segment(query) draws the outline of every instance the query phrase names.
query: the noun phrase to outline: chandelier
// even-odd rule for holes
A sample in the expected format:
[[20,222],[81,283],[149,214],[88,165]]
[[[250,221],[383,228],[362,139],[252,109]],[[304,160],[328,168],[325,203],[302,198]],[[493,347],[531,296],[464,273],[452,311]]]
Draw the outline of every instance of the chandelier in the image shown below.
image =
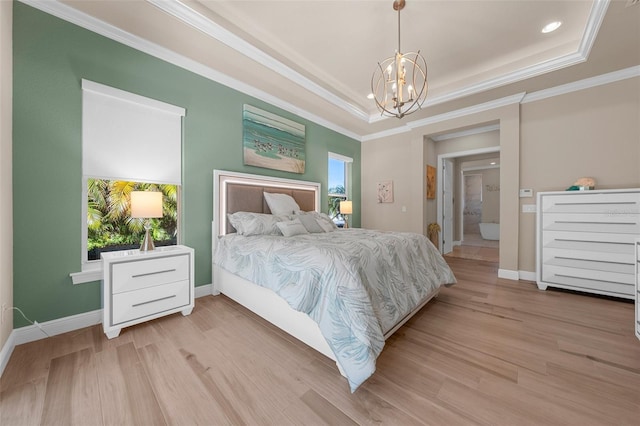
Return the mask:
[[425,59],[420,55],[420,51],[403,54],[400,47],[400,11],[405,7],[405,0],[395,0],[392,8],[398,12],[398,48],[394,55],[378,63],[371,80],[371,95],[382,115],[400,118],[419,110],[426,99],[427,91],[427,67]]

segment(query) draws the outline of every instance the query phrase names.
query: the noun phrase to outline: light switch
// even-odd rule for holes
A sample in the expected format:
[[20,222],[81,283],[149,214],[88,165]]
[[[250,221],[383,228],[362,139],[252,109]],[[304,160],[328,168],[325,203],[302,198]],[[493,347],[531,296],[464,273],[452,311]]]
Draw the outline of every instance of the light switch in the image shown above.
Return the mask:
[[406,206],[402,206],[401,209],[402,212],[405,213],[407,212],[407,208]]
[[520,189],[519,192],[519,196],[520,198],[524,198],[533,197],[533,190],[531,189]]

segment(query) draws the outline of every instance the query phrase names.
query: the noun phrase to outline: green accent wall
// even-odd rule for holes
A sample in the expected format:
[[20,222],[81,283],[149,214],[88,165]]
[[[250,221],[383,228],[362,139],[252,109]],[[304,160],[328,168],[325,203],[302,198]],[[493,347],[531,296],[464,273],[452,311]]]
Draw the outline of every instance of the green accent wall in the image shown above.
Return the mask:
[[[328,151],[353,157],[352,196],[354,207],[360,206],[360,142],[198,75],[23,4],[15,1],[13,28],[14,55],[13,144],[14,268],[14,306],[21,308],[30,319],[42,322],[95,310],[101,308],[100,282],[73,285],[69,273],[81,271],[82,176],[81,127],[82,99],[81,80],[86,79],[185,108],[187,112],[184,122],[183,195],[183,243],[195,249],[195,286],[211,284],[212,169],[218,169],[321,182],[324,192],[328,181]],[[242,165],[242,106],[247,103],[306,125],[306,169],[303,175]],[[360,212],[355,209],[352,226],[360,227]],[[15,328],[29,324],[16,314]],[[327,196],[322,196],[323,211],[327,211]]]

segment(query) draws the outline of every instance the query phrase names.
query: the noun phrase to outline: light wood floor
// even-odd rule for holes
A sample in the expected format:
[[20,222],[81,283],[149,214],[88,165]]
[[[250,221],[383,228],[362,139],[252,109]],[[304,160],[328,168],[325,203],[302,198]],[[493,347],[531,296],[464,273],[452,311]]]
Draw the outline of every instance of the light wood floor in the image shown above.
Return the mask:
[[332,362],[291,338],[223,296],[198,298],[193,314],[185,318],[178,314],[124,330],[119,338],[107,341],[99,325],[16,347],[0,383],[0,424],[4,426],[37,424],[86,425],[224,424],[271,425],[331,424],[450,425],[482,424],[487,425],[638,425],[640,417],[640,343],[633,334],[633,304],[558,291],[538,291],[534,284],[497,279],[496,263],[448,258],[460,283],[447,289],[390,338],[378,361],[376,373],[353,395]]

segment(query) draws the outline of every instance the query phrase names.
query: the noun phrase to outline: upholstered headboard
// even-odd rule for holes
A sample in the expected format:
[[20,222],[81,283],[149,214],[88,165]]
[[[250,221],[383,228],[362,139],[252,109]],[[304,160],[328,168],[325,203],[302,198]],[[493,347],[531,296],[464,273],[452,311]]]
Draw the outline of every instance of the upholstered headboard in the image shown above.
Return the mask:
[[239,173],[214,170],[214,220],[213,229],[214,235],[224,235],[234,230],[227,220],[227,215],[239,211],[271,214],[270,210],[264,199],[263,192],[282,193],[290,195],[296,200],[302,211],[320,211],[320,187],[319,183]]

